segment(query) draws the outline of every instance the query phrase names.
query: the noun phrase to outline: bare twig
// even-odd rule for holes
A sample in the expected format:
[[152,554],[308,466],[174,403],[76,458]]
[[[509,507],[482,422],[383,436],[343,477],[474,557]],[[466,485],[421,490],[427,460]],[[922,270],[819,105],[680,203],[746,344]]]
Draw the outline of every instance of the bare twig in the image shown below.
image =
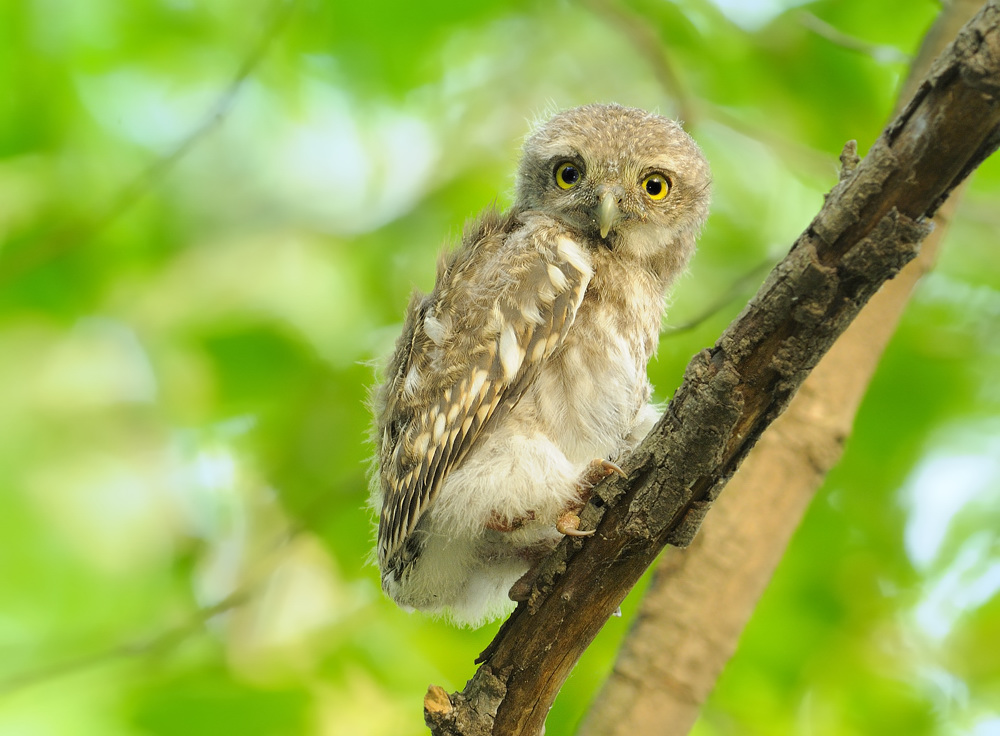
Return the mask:
[[666,327],[661,337],[673,337],[694,330],[739,297],[753,285],[759,282],[760,278],[774,266],[774,259],[767,258],[763,260],[745,273],[724,290],[719,298],[700,311],[696,316],[679,324]]
[[122,659],[148,655],[169,650],[201,631],[210,619],[245,603],[253,592],[246,588],[242,588],[214,604],[199,609],[184,623],[155,635],[120,644],[108,649],[10,676],[0,680],[0,695],[8,695],[14,692]]
[[675,101],[676,110],[673,116],[689,125],[694,124],[697,112],[694,102],[675,70],[660,39],[648,22],[625,9],[620,3],[613,0],[584,0],[584,4],[593,12],[603,17],[618,28],[632,43],[635,48],[647,61],[667,95]]
[[594,12],[603,17],[623,34],[645,61],[668,97],[676,101],[676,117],[689,128],[706,118],[713,120],[750,139],[758,142],[779,153],[786,160],[794,161],[815,175],[825,176],[834,170],[834,161],[829,155],[802,144],[775,130],[748,122],[729,110],[693,96],[687,91],[675,71],[667,52],[647,20],[636,16],[614,0],[586,0],[585,4]]
[[0,283],[14,279],[92,240],[145,196],[210,132],[222,122],[231,110],[244,84],[259,64],[292,15],[298,0],[279,0],[274,5],[271,17],[255,45],[251,47],[229,82],[201,122],[190,131],[170,153],[156,160],[120,188],[100,213],[88,221],[64,224],[36,243],[30,243],[37,236],[30,236],[7,244],[6,250],[17,254],[0,271]]
[[880,63],[895,63],[906,64],[911,62],[911,57],[895,47],[868,42],[845,33],[808,11],[799,11],[797,18],[802,26],[840,47],[866,55]]

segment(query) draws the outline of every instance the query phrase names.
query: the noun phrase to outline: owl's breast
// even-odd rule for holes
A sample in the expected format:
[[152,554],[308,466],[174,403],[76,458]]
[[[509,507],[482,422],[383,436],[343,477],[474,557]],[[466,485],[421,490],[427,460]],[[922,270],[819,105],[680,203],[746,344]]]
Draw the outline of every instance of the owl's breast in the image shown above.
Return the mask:
[[525,410],[534,413],[534,419],[573,462],[585,463],[599,457],[606,458],[619,452],[625,439],[635,427],[639,411],[648,403],[651,391],[645,368],[657,342],[659,314],[648,315],[629,306],[598,299],[584,301],[562,348],[546,363],[527,396]]

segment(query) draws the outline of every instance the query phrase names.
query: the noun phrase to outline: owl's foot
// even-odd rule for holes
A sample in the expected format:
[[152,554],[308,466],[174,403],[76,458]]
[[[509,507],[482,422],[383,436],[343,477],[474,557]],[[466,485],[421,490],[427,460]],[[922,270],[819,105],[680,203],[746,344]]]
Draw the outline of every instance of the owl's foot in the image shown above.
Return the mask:
[[556,529],[562,534],[567,536],[582,537],[594,535],[594,530],[579,531],[580,521],[578,513],[589,500],[593,489],[600,481],[614,473],[623,477],[627,477],[623,470],[616,464],[608,460],[602,459],[595,459],[589,463],[577,482],[577,490],[580,501],[579,505],[572,505],[560,515],[556,523]]
[[612,474],[617,474],[623,478],[628,478],[627,474],[616,464],[608,460],[598,458],[591,461],[587,466],[577,482],[579,492],[581,499],[585,502],[589,500],[593,488],[601,481]]
[[580,531],[579,528],[581,521],[577,512],[572,510],[564,512],[557,520],[556,525],[557,532],[567,536],[582,537],[590,536],[594,534],[596,530]]

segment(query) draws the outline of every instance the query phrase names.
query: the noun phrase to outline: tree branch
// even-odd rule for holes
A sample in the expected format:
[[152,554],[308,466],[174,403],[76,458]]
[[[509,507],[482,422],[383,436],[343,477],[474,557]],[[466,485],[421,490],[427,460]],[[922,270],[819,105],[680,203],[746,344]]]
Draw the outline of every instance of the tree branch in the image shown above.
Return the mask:
[[[686,549],[670,549],[661,559],[635,619],[620,650],[613,671],[593,704],[579,733],[583,736],[627,736],[654,731],[662,736],[687,735],[738,640],[814,494],[840,456],[859,405],[916,282],[931,268],[957,198],[955,193],[935,217],[935,231],[922,243],[920,256],[877,293],[809,377],[782,416],[765,433],[710,514],[695,543]],[[927,36],[899,98],[903,104],[950,39],[979,9],[979,0],[960,0],[945,7]],[[951,27],[947,36],[937,31]]]
[[585,528],[598,522],[597,534],[584,541],[566,538],[543,563],[536,587],[527,601],[521,603],[480,658],[482,665],[461,693],[448,694],[432,686],[425,701],[425,717],[433,733],[465,736],[539,734],[552,701],[577,660],[640,576],[667,543],[685,547],[692,539],[712,502],[765,429],[781,413],[814,366],[879,287],[913,258],[930,227],[925,223],[954,188],[1000,144],[1000,0],[990,0],[933,67],[904,111],[889,125],[863,162],[858,163],[851,144],[845,149],[843,174],[814,220],[744,310],[712,348],[696,355],[665,415],[626,465],[629,480],[615,479],[598,487],[582,518]]

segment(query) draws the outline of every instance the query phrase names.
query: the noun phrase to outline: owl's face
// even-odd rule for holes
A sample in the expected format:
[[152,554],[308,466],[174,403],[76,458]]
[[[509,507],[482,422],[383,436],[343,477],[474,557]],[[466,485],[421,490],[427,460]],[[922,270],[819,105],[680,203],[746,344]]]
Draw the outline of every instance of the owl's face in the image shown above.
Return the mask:
[[710,180],[709,167],[699,148],[676,122],[641,110],[614,105],[594,105],[573,109],[555,116],[527,139],[518,173],[516,207],[544,212],[580,231],[592,242],[600,243],[614,252],[644,260],[655,257],[665,249],[693,247],[694,238],[707,216]]

